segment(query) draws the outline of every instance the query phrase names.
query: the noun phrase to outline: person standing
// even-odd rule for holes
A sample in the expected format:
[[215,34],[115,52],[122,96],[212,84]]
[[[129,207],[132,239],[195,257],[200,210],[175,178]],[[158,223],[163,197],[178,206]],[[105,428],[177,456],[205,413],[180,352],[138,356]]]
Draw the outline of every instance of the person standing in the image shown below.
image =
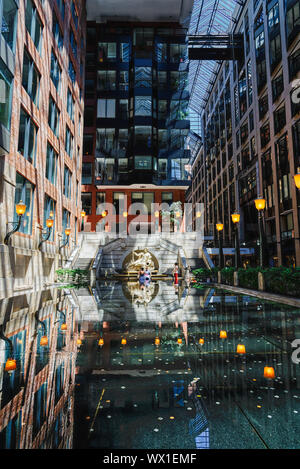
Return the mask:
[[173,273],[174,281],[174,285],[178,285],[179,270],[178,263],[175,263],[174,266]]

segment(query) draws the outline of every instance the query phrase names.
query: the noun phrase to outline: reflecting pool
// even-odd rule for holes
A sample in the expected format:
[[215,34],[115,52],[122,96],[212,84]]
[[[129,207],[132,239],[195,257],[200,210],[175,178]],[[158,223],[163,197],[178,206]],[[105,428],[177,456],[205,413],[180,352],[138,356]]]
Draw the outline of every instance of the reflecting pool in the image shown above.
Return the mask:
[[[0,362],[0,448],[69,448],[140,449],[299,448],[300,412],[300,364],[294,363],[292,342],[300,336],[300,309],[268,302],[249,296],[241,296],[211,288],[196,289],[184,284],[177,287],[167,282],[153,282],[148,288],[140,288],[136,282],[103,282],[94,288],[62,290],[55,289],[21,295],[1,301]],[[8,359],[15,360],[15,370],[9,370]]]

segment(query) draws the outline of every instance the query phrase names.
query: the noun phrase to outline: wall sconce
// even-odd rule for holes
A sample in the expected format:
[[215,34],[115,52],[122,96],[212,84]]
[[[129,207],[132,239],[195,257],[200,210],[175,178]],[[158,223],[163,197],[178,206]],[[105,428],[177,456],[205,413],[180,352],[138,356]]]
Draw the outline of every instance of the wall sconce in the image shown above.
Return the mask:
[[18,216],[19,217],[17,222],[8,222],[16,226],[11,231],[7,233],[4,240],[4,244],[7,245],[8,245],[10,237],[16,232],[20,229],[22,218],[26,211],[26,205],[20,200],[21,201],[17,204],[16,205],[16,212]]
[[84,219],[86,215],[86,213],[83,209],[81,212],[81,220],[82,218],[81,227],[81,231],[84,231]]
[[48,339],[47,335],[46,326],[44,322],[40,320],[38,316],[39,316],[39,312],[37,311],[36,310],[35,317],[35,318],[38,324],[40,324],[42,326],[44,335],[41,338],[40,342],[40,346],[47,346],[48,344]]
[[71,229],[70,228],[66,228],[65,230],[66,240],[59,248],[59,251],[64,247],[68,245],[69,241],[69,236],[71,232]]
[[[46,231],[42,231],[42,238],[38,246],[38,249],[40,249],[43,243],[47,241],[50,237],[51,232],[54,222],[53,218],[49,217],[46,221],[46,227],[47,227]],[[45,235],[45,238],[43,238],[43,235]]]
[[14,371],[15,371],[17,366],[16,363],[16,359],[13,358],[14,355],[13,344],[12,340],[8,338],[4,335],[3,326],[2,324],[0,327],[0,338],[5,341],[9,344],[9,348],[10,352],[9,353],[9,357],[6,362],[5,367],[5,371],[6,371],[10,374]]
[[63,322],[60,329],[62,332],[66,332],[68,329],[68,327],[66,323],[66,317],[65,313],[61,310],[57,308],[57,312],[61,314],[63,317]]

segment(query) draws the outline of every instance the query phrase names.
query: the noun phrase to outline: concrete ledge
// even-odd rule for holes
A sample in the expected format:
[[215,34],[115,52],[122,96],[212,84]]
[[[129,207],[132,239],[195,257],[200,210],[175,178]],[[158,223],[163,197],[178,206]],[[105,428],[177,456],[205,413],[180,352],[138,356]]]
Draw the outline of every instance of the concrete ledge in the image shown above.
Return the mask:
[[219,283],[213,285],[218,288],[234,292],[239,294],[243,294],[256,297],[262,299],[288,305],[293,306],[300,308],[300,299],[272,293],[253,290],[248,289],[241,287],[236,287]]

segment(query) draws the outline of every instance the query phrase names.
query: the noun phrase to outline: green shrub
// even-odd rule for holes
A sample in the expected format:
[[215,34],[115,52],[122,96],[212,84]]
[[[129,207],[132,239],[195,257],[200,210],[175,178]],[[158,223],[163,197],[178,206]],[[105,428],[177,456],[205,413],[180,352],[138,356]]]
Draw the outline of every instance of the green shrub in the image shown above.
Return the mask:
[[229,285],[233,285],[233,277],[235,269],[234,267],[226,267],[221,270],[222,279],[222,283],[223,282]]

